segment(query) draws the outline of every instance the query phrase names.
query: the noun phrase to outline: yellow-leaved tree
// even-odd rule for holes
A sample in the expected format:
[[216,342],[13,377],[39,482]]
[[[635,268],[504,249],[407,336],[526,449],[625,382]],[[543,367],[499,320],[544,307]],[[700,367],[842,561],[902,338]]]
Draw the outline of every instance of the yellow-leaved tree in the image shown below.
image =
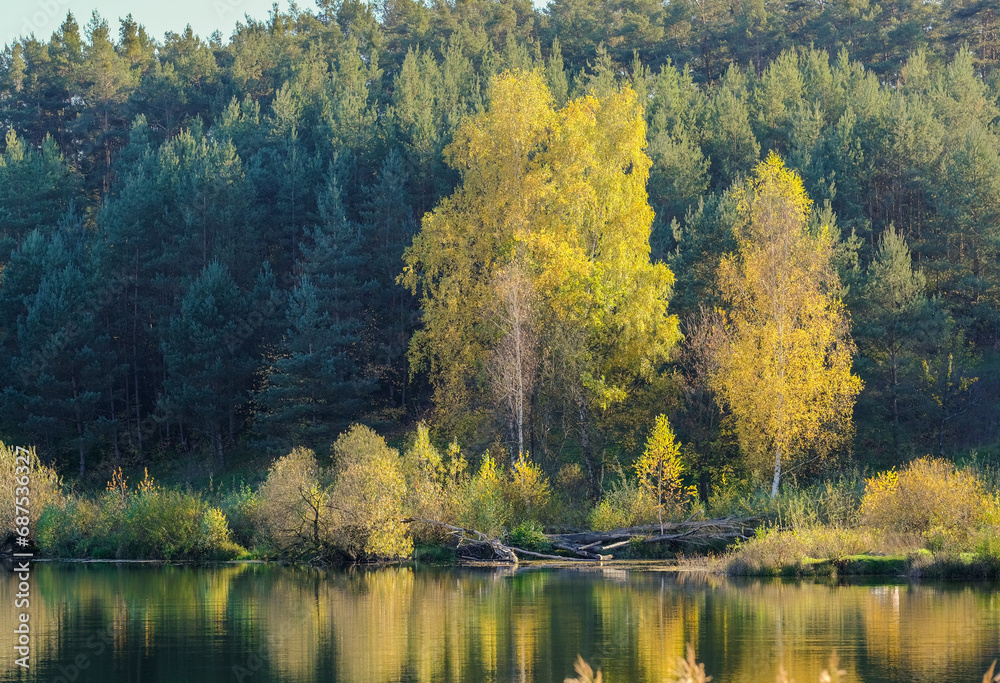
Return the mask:
[[662,414],[656,417],[653,430],[647,440],[645,450],[635,463],[635,467],[641,488],[655,500],[661,535],[663,534],[663,512],[668,506],[679,510],[683,502],[684,494],[680,479],[683,468],[680,458],[680,446],[677,442],[673,431],[666,416]]
[[491,81],[487,110],[463,121],[445,152],[447,162],[462,175],[459,187],[423,218],[420,231],[407,251],[401,281],[421,297],[423,328],[412,339],[410,354],[413,371],[426,370],[433,386],[438,422],[446,431],[470,439],[488,439],[494,415],[501,414],[513,449],[523,458],[535,406],[558,411],[552,422],[564,425],[578,446],[594,483],[593,420],[650,377],[680,337],[676,317],[666,313],[674,277],[664,263],[650,263],[649,238],[653,216],[645,189],[651,162],[644,152],[645,130],[642,105],[629,87],[604,97],[583,96],[556,110],[541,71],[502,73]]
[[854,347],[844,306],[836,295],[840,281],[831,263],[833,241],[826,226],[811,232],[808,222],[811,204],[798,174],[786,168],[778,155],[772,152],[737,193],[742,221],[737,228],[737,252],[722,259],[718,281],[729,308],[724,342],[720,347],[711,382],[734,417],[741,448],[758,470],[773,461],[772,497],[777,496],[783,465],[808,452],[827,453],[846,442],[852,435],[852,408],[863,383],[850,371]]

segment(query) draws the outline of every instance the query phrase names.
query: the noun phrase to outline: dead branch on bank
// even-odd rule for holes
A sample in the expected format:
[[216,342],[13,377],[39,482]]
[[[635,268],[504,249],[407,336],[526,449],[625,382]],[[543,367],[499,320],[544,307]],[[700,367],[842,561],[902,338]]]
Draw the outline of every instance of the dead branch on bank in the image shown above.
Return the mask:
[[459,540],[456,553],[461,559],[517,563],[519,555],[547,559],[581,561],[601,561],[613,559],[613,555],[605,553],[633,542],[650,543],[668,543],[677,547],[706,547],[750,539],[760,521],[756,518],[745,517],[681,522],[649,525],[602,532],[587,532],[545,535],[553,547],[578,556],[570,557],[539,553],[505,545],[498,539],[491,539],[485,534],[477,530],[458,527],[435,520],[412,518],[403,519],[403,523],[421,523],[440,527]]
[[402,523],[421,523],[441,527],[458,540],[456,553],[460,559],[487,561],[496,561],[516,564],[518,560],[511,547],[501,543],[499,539],[491,539],[485,534],[477,530],[459,527],[438,521],[419,518],[405,518]]
[[601,532],[587,532],[547,535],[554,546],[571,552],[595,554],[615,549],[633,542],[650,543],[667,542],[678,547],[706,547],[721,544],[727,544],[750,538],[760,522],[758,518],[744,517],[680,522],[648,525]]

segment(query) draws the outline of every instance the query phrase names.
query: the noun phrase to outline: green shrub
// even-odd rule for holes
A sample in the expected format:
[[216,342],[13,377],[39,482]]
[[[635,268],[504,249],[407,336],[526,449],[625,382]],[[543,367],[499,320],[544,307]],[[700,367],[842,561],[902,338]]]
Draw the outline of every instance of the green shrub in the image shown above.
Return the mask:
[[624,479],[605,491],[604,497],[590,514],[590,527],[597,531],[605,531],[653,523],[657,521],[656,503],[645,491],[632,481]]
[[257,544],[260,540],[260,502],[259,495],[247,483],[242,483],[240,487],[231,491],[222,499],[220,507],[228,521],[233,541],[244,547],[249,548]]
[[192,557],[198,541],[201,520],[203,513],[201,501],[194,497],[170,490],[155,489],[131,496],[124,511],[119,539],[118,558],[178,559]]
[[63,506],[48,506],[42,514],[36,527],[36,539],[42,553],[49,557],[71,558],[92,556],[90,551],[92,531],[97,527],[100,514],[98,506],[91,501],[71,497],[67,498]]
[[545,534],[542,526],[539,522],[532,520],[528,520],[519,524],[512,529],[508,537],[508,541],[509,545],[527,550],[531,550],[537,552],[551,552],[552,546]]
[[234,559],[246,553],[243,547],[233,542],[228,522],[225,515],[219,508],[209,507],[202,516],[200,532],[197,546],[200,556],[208,559],[221,560]]
[[47,555],[62,557],[92,557],[98,559],[230,559],[246,552],[231,540],[227,521],[221,510],[207,506],[198,495],[160,487],[147,475],[135,490],[130,490],[120,470],[116,470],[106,490],[96,502],[71,496],[62,507],[50,506],[42,516],[38,526],[39,545]]
[[1000,570],[1000,527],[991,525],[981,530],[974,539],[974,556],[978,561],[987,563]]

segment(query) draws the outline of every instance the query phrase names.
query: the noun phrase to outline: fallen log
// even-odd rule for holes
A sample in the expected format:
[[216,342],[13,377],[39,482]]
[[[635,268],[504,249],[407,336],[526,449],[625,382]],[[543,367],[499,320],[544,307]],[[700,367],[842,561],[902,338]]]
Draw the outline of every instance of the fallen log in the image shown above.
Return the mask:
[[408,517],[403,523],[422,523],[442,528],[459,540],[455,552],[460,558],[481,561],[496,561],[517,564],[517,554],[545,559],[584,561],[603,561],[613,559],[613,555],[605,553],[633,542],[644,543],[668,543],[678,546],[707,546],[717,542],[728,543],[748,539],[761,521],[757,518],[728,518],[647,525],[602,532],[581,532],[565,534],[547,534],[547,538],[554,548],[576,555],[576,558],[535,552],[509,546],[477,530],[459,527],[435,520]]
[[548,535],[549,541],[569,544],[579,549],[584,549],[595,544],[606,544],[638,537],[643,539],[664,536],[673,536],[690,532],[699,532],[705,535],[715,534],[724,536],[728,535],[737,536],[745,535],[746,529],[754,530],[760,522],[759,518],[745,517],[743,518],[728,518],[679,522],[646,525],[619,529],[603,532],[590,531],[573,533]]
[[658,543],[665,542],[678,546],[707,546],[717,542],[728,543],[749,538],[759,523],[759,519],[746,517],[677,522],[639,526],[602,532],[582,532],[562,534],[553,534],[546,536],[553,546],[592,559],[609,557],[602,554],[633,542],[646,543]]
[[586,562],[591,560],[582,557],[578,558],[569,557],[545,554],[532,551],[530,551],[515,547],[510,548],[517,553],[542,559],[549,559],[565,561]]
[[403,523],[421,523],[440,527],[446,529],[448,533],[458,539],[458,543],[455,554],[464,559],[494,561],[517,564],[518,559],[512,548],[502,543],[497,539],[492,539],[487,535],[477,530],[459,527],[438,521],[418,518],[407,518],[402,520]]
[[609,555],[602,555],[598,553],[591,552],[580,547],[565,543],[553,542],[552,547],[576,554],[585,559],[601,561],[613,558]]

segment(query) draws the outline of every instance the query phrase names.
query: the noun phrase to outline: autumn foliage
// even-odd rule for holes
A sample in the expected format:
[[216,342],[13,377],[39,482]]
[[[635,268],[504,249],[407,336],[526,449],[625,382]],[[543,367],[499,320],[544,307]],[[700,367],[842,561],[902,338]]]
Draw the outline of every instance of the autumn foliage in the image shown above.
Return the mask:
[[972,471],[957,469],[951,462],[938,458],[925,457],[914,461],[902,469],[883,472],[866,480],[865,492],[860,508],[862,523],[877,528],[919,533],[928,537],[936,535],[942,540],[952,540],[955,536],[966,535],[976,530],[989,518],[995,514],[996,503],[985,491],[984,485]]
[[[583,95],[557,110],[541,71],[504,72],[492,80],[486,112],[464,119],[444,153],[449,164],[461,174],[462,184],[422,219],[421,230],[406,253],[402,280],[421,300],[423,327],[414,337],[409,351],[414,370],[428,371],[440,423],[453,433],[480,434],[493,428],[489,415],[530,415],[530,400],[562,404],[587,431],[590,415],[624,399],[637,379],[649,378],[653,365],[665,359],[680,337],[676,318],[666,312],[674,276],[663,263],[650,263],[649,238],[653,216],[645,189],[651,162],[644,152],[645,128],[642,105],[629,87],[602,97]],[[521,445],[525,438],[516,432],[510,440]],[[543,331],[546,343],[540,348],[535,340]]]
[[786,168],[780,157],[773,153],[755,169],[753,178],[737,193],[741,221],[737,234],[738,251],[724,258],[720,266],[719,282],[730,308],[725,332],[726,342],[721,344],[712,380],[717,391],[734,416],[741,449],[762,470],[773,462],[772,498],[777,492],[784,464],[812,450],[824,454],[847,442],[852,434],[852,410],[863,382],[850,371],[854,347],[844,306],[836,294],[840,282],[832,265],[832,241],[826,226],[811,232],[808,221],[812,204],[797,173]]

